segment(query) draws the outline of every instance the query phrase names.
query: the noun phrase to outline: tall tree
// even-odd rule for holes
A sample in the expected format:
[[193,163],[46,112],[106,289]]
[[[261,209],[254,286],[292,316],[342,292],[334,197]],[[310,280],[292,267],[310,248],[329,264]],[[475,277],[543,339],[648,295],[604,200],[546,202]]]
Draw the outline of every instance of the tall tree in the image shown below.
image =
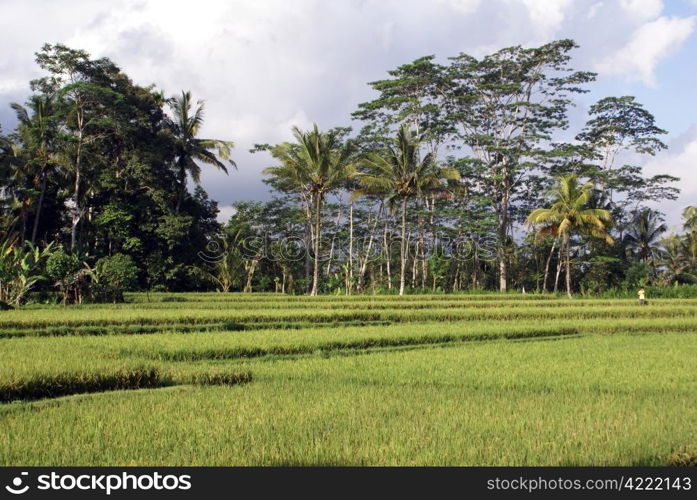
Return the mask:
[[607,227],[611,220],[610,213],[606,210],[601,209],[585,208],[592,197],[593,184],[589,183],[579,185],[577,177],[573,175],[560,177],[558,184],[551,193],[552,205],[548,208],[539,208],[533,211],[527,218],[528,224],[542,227],[537,233],[543,235],[550,234],[559,236],[561,240],[561,248],[565,255],[566,287],[568,297],[572,298],[571,275],[571,239],[574,234],[588,235],[605,239],[610,245],[613,240],[607,232]]
[[445,110],[441,104],[441,90],[444,84],[445,67],[434,62],[435,57],[431,55],[419,58],[388,72],[389,78],[368,83],[379,95],[376,99],[359,104],[359,109],[353,113],[352,117],[363,121],[365,125],[358,140],[371,144],[373,150],[383,144],[403,125],[409,126],[421,139],[421,144],[426,146],[429,153],[437,154],[439,146],[447,139],[447,133],[451,131],[451,124],[447,121]]
[[479,59],[463,54],[453,58],[448,77],[448,86],[444,94],[450,120],[458,130],[457,136],[472,152],[475,158],[483,167],[482,183],[492,201],[497,220],[497,257],[499,273],[499,290],[507,290],[508,282],[506,248],[509,243],[513,221],[511,208],[517,192],[535,166],[543,161],[546,154],[544,144],[550,142],[552,133],[567,126],[567,109],[571,102],[570,95],[586,91],[581,86],[595,79],[594,73],[574,71],[569,68],[570,51],[578,46],[571,40],[559,40],[536,48],[510,47]]
[[695,274],[697,274],[697,206],[687,206],[683,212],[684,225],[683,226],[687,233],[687,241],[689,264]]
[[649,264],[655,264],[660,260],[661,248],[661,235],[667,231],[667,226],[662,220],[660,214],[649,208],[644,208],[634,212],[632,219],[627,232],[624,237],[624,243],[628,250],[632,252],[643,262]]
[[120,70],[107,58],[91,60],[85,51],[72,49],[62,44],[46,44],[36,55],[36,63],[50,75],[31,81],[32,89],[47,95],[56,95],[56,105],[62,117],[60,130],[61,148],[60,155],[63,159],[64,165],[72,174],[71,221],[71,250],[75,250],[78,242],[78,227],[86,212],[86,208],[83,202],[86,196],[85,177],[95,175],[95,164],[85,161],[86,156],[96,158],[96,144],[106,136],[105,124],[109,119],[109,113],[118,103],[118,96],[111,86],[114,77]]
[[654,116],[647,110],[632,96],[605,97],[589,107],[589,119],[576,138],[586,150],[592,152],[587,157],[585,173],[600,189],[609,202],[611,209],[620,229],[626,224],[626,215],[636,210],[639,205],[647,201],[655,201],[676,199],[678,191],[672,184],[680,179],[673,176],[660,174],[647,178],[643,175],[641,166],[624,162],[618,167],[619,160],[627,158],[626,154],[653,156],[667,147],[659,138],[667,132],[656,125]]
[[15,110],[18,121],[18,134],[22,141],[27,153],[27,162],[25,166],[39,194],[34,211],[34,218],[30,241],[32,245],[36,243],[41,214],[47,189],[47,182],[51,171],[57,167],[55,147],[57,132],[56,122],[58,118],[55,114],[52,96],[34,95],[29,98],[28,109],[16,102],[10,105]]
[[404,295],[407,258],[408,254],[407,227],[407,213],[409,201],[426,193],[446,192],[445,180],[458,178],[457,172],[452,169],[439,167],[433,154],[429,153],[420,159],[419,150],[419,138],[407,125],[403,125],[398,132],[393,145],[388,146],[384,152],[370,154],[362,163],[363,170],[356,173],[360,187],[354,195],[373,194],[381,194],[386,196],[388,202],[394,209],[401,204],[400,278],[400,295]]
[[283,143],[271,148],[271,154],[281,165],[265,169],[264,174],[271,177],[270,183],[282,190],[299,192],[304,199],[309,217],[313,222],[313,252],[314,262],[311,295],[316,296],[319,290],[322,217],[322,210],[325,199],[328,194],[344,186],[354,167],[351,161],[351,143],[342,141],[343,134],[337,130],[321,132],[315,124],[311,130],[303,131],[297,127],[293,128],[294,143]]
[[175,169],[179,185],[175,211],[179,213],[182,202],[187,192],[187,185],[188,174],[196,184],[200,184],[201,169],[197,161],[214,166],[228,174],[226,162],[235,168],[235,163],[229,159],[231,150],[234,146],[234,142],[216,139],[206,139],[197,137],[203,124],[205,103],[199,99],[194,105],[190,91],[182,91],[181,96],[170,99],[170,106],[173,113],[173,121],[171,127],[175,140]]

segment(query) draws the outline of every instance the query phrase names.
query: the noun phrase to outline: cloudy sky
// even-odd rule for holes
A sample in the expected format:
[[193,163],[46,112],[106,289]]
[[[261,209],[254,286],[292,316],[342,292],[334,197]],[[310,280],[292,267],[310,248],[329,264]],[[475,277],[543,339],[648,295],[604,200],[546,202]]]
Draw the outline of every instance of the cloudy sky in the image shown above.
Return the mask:
[[668,130],[669,150],[645,162],[646,173],[668,173],[682,178],[680,201],[663,205],[671,224],[678,224],[680,208],[697,201],[697,0],[227,0],[175,1],[171,0],[0,0],[0,123],[6,131],[15,126],[9,103],[26,99],[29,80],[39,75],[32,56],[44,42],[59,42],[89,51],[93,56],[109,56],[140,85],[153,83],[170,95],[187,88],[206,101],[207,113],[203,136],[235,140],[238,171],[228,176],[206,169],[203,185],[220,204],[223,215],[229,214],[232,200],[269,197],[258,172],[270,163],[268,156],[246,152],[255,143],[275,143],[289,138],[291,125],[306,127],[315,121],[323,128],[351,124],[350,113],[373,95],[366,83],[384,77],[387,70],[424,55],[435,54],[441,61],[462,51],[477,56],[511,45],[535,46],[558,38],[573,38],[582,47],[575,52],[573,67],[600,73],[591,93],[580,98],[574,114],[580,121],[587,106],[607,95],[633,95],[656,115],[659,126]]

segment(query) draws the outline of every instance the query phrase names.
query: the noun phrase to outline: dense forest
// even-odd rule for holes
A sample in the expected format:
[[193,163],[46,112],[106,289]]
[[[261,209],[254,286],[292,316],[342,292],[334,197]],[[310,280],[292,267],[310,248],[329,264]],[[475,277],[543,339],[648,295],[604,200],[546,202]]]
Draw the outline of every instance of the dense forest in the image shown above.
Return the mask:
[[642,173],[643,158],[667,148],[653,115],[631,96],[604,97],[588,108],[584,125],[573,131],[569,115],[577,96],[587,92],[597,75],[571,68],[574,41],[561,40],[535,48],[509,47],[479,58],[460,53],[441,64],[429,55],[389,71],[386,79],[370,83],[376,98],[359,106],[350,118],[356,127],[294,129],[292,142],[256,145],[253,151],[270,160],[263,176],[273,195],[270,201],[237,200],[234,215],[224,223],[217,221],[218,207],[200,184],[201,168],[216,168],[229,173],[234,183],[233,142],[200,137],[205,105],[186,91],[170,98],[154,87],[137,86],[115,63],[59,44],[44,46],[35,56],[44,76],[29,83],[32,93],[25,103],[10,104],[17,116],[16,130],[0,132],[0,303],[14,305],[30,301],[122,301],[124,291],[261,291],[298,294],[451,292],[486,290],[599,294],[645,286],[675,286],[697,282],[697,206],[685,207],[683,232],[671,234],[655,202],[678,198],[678,179],[667,174],[648,177]]

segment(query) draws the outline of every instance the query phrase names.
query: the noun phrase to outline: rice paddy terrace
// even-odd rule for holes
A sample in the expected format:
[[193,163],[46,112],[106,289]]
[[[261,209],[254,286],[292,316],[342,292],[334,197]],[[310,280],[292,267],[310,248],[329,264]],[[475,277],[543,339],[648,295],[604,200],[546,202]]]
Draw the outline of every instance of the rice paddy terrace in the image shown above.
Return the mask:
[[389,465],[655,465],[696,463],[697,455],[697,299],[655,299],[642,308],[634,300],[566,299],[533,295],[295,296],[272,294],[131,294],[124,305],[32,306],[0,313],[0,463],[7,465]]

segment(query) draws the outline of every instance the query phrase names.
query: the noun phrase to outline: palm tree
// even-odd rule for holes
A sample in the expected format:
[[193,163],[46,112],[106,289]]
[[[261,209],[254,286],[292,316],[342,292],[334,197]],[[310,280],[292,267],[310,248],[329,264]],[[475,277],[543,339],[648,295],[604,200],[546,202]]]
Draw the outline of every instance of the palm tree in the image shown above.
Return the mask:
[[410,199],[429,193],[447,193],[447,187],[443,181],[460,177],[454,169],[439,167],[434,155],[430,153],[420,158],[419,137],[405,124],[399,129],[393,145],[388,145],[383,153],[372,153],[362,161],[363,171],[356,173],[360,188],[354,192],[354,196],[369,194],[385,195],[393,210],[401,204],[400,286],[399,296],[404,295],[407,257],[407,240],[406,236],[408,203]]
[[590,208],[585,208],[591,199],[593,186],[590,182],[580,186],[575,175],[559,177],[559,183],[551,192],[552,205],[548,208],[537,208],[526,218],[529,225],[542,226],[537,235],[546,235],[550,234],[561,238],[561,248],[564,252],[565,262],[567,295],[571,299],[571,267],[570,263],[571,251],[571,239],[574,234],[588,235],[605,239],[610,245],[614,242],[606,230],[607,226],[611,221],[610,211],[604,209]]
[[659,213],[649,208],[645,208],[634,213],[630,226],[624,240],[626,247],[637,255],[642,262],[649,263],[655,263],[661,256],[661,236],[667,229],[667,225],[661,221]]
[[683,212],[684,224],[684,228],[687,232],[687,251],[690,265],[693,271],[697,272],[697,206],[687,206]]
[[30,115],[29,111],[20,104],[12,103],[11,106],[15,111],[19,124],[19,133],[28,155],[27,161],[25,165],[26,172],[32,179],[34,185],[38,188],[39,196],[35,209],[33,225],[30,242],[35,244],[50,171],[56,164],[52,148],[56,135],[55,119],[52,98],[48,96],[34,95],[29,100],[29,107],[33,113]]
[[20,218],[15,214],[16,202],[13,184],[15,183],[16,170],[16,164],[20,150],[19,146],[7,137],[0,136],[0,243],[4,241],[13,241],[19,238],[19,233],[17,229]]
[[683,237],[673,234],[665,238],[661,243],[661,259],[660,263],[663,269],[663,276],[664,284],[669,285],[676,282],[688,283],[697,281],[696,275],[689,273],[689,255],[687,251],[689,244],[689,236]]
[[[177,179],[179,183],[179,190],[175,211],[178,213],[187,191],[186,186],[188,174],[196,184],[200,183],[201,169],[197,161],[215,166],[227,174],[227,168],[224,162],[228,161],[231,166],[236,167],[235,163],[230,159],[230,153],[235,144],[231,141],[198,138],[197,136],[203,123],[205,105],[203,101],[197,101],[194,108],[190,91],[182,91],[181,96],[170,99],[169,104],[173,114],[173,120],[171,127],[175,142],[175,167]],[[216,150],[215,154],[212,150]]]
[[22,244],[25,240],[28,217],[33,200],[32,184],[27,166],[28,156],[26,151],[19,142],[15,142],[16,137],[0,139],[0,168],[1,180],[0,192],[2,204],[3,218],[2,230],[6,233],[7,240],[11,236]]
[[690,231],[697,231],[697,206],[689,206],[684,209],[683,213],[684,223],[684,229]]
[[355,167],[351,162],[352,145],[343,143],[340,131],[320,132],[315,123],[310,131],[303,131],[297,127],[293,127],[294,143],[282,143],[271,149],[272,156],[280,161],[281,165],[264,170],[265,175],[273,176],[272,182],[286,190],[298,192],[305,198],[306,212],[311,229],[310,233],[313,241],[314,262],[311,295],[318,295],[320,262],[322,209],[327,194],[343,186]]

